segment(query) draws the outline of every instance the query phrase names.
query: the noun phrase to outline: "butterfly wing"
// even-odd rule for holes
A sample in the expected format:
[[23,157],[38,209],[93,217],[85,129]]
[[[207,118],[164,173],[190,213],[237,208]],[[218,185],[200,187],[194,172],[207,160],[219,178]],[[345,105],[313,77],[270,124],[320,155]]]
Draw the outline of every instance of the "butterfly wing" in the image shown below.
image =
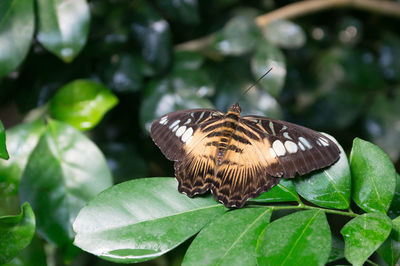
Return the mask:
[[257,116],[244,116],[239,119],[239,123],[230,143],[231,148],[226,151],[225,159],[217,169],[215,180],[210,187],[216,199],[222,202],[228,207],[242,207],[248,199],[256,197],[261,193],[268,190],[279,182],[281,177],[289,178],[295,176],[297,172],[301,175],[330,165],[338,159],[340,151],[335,143],[322,134],[304,127],[283,121]]
[[151,137],[155,143],[160,149],[167,159],[174,161],[180,161],[189,153],[194,149],[199,142],[202,136],[199,132],[199,127],[204,127],[211,123],[220,119],[223,114],[222,112],[212,109],[191,109],[187,110],[183,110],[169,113],[159,118],[152,123],[150,130]]
[[311,129],[287,122],[259,116],[243,116],[240,121],[245,127],[252,130],[258,137],[263,139],[263,142],[258,144],[258,148],[264,153],[275,158],[278,162],[274,170],[269,172],[272,176],[282,176],[288,178],[294,177],[296,173],[303,175],[315,170],[326,167],[338,160],[340,151],[336,144],[330,139],[324,135]]
[[160,149],[167,159],[175,161],[175,175],[178,182],[178,191],[191,197],[197,194],[203,194],[208,190],[214,174],[215,164],[215,158],[212,157],[216,152],[216,147],[211,145],[206,145],[210,140],[207,133],[204,133],[203,130],[219,121],[223,116],[222,112],[212,109],[193,109],[180,111],[170,113],[154,121],[151,126],[151,136],[153,140]]

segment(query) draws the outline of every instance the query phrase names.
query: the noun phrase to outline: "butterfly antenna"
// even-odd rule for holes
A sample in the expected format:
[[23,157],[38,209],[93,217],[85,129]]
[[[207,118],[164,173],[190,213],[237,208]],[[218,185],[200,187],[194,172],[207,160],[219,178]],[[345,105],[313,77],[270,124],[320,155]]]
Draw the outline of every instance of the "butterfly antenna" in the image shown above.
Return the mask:
[[239,102],[246,93],[256,85],[258,84],[260,80],[264,78],[273,68],[271,67],[269,70],[260,77],[251,85],[242,93],[238,101]]

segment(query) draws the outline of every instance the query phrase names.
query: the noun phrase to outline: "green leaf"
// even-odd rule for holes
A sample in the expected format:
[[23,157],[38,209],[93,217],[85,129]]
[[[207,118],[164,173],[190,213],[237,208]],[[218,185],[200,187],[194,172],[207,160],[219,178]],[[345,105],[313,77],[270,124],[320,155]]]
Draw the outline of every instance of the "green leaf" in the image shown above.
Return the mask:
[[312,174],[311,174],[295,179],[296,190],[305,199],[321,207],[337,209],[346,209],[350,206],[351,186],[351,177],[349,165],[345,152],[338,142],[331,136],[327,134],[323,134],[326,136],[337,144],[341,152],[339,160],[329,167]]
[[35,230],[35,216],[33,212],[29,203],[25,202],[21,208],[21,212],[19,215],[11,216],[6,216],[0,217],[0,264],[6,263],[12,259],[26,247],[31,241],[33,237]]
[[1,121],[0,122],[0,158],[7,159],[5,160],[9,159],[9,155],[7,151],[6,143],[6,139],[5,130],[3,125]]
[[257,248],[257,260],[259,265],[323,265],[327,262],[331,249],[331,233],[324,212],[319,210],[304,211],[296,212],[274,221],[268,225],[264,233],[260,238]]
[[89,200],[112,184],[112,177],[102,153],[89,139],[76,129],[66,124],[50,120],[46,130],[40,139],[38,144],[31,154],[21,180],[19,194],[21,202],[29,201],[36,215],[38,232],[49,241],[61,246],[70,243],[74,236],[72,224],[79,211]]
[[344,258],[344,242],[343,240],[338,238],[336,235],[332,235],[332,245],[331,252],[329,257],[328,262],[331,262]]
[[20,124],[7,130],[7,147],[10,155],[10,159],[6,161],[0,159],[0,188],[7,194],[18,194],[18,188],[22,173],[24,171],[29,155],[37,144],[39,139],[45,128],[42,120],[37,120],[33,122]]
[[190,198],[178,192],[176,179],[170,178],[143,178],[129,181],[116,185],[100,194],[81,210],[74,224],[76,235],[74,244],[84,250],[108,260],[127,263],[138,262],[153,259],[173,249],[196,233],[219,215],[226,211],[225,207],[214,200],[211,196]]
[[285,19],[278,19],[280,20],[275,20],[267,24],[267,26],[262,28],[262,32],[266,39],[273,44],[288,49],[294,49],[302,47],[306,41],[306,37],[305,33],[301,27],[297,24]]
[[187,251],[184,258],[182,265],[255,265],[257,264],[255,251],[258,237],[262,233],[269,222],[271,214],[271,209],[267,208],[247,208],[231,211],[226,213],[213,221],[202,230],[194,240]]
[[395,194],[391,203],[388,213],[389,216],[393,219],[399,216],[400,216],[400,175],[398,174],[396,174],[396,185]]
[[248,16],[235,16],[227,22],[222,31],[218,33],[213,44],[213,46],[216,50],[225,55],[241,55],[249,52],[254,49],[255,46],[260,38],[260,33],[258,28],[255,24],[253,18]]
[[395,125],[400,124],[400,116],[398,115],[400,112],[400,87],[398,87],[393,89],[393,91],[390,95],[386,95],[386,93],[382,92],[374,96],[373,103],[369,106],[365,123],[365,127],[372,141],[385,151],[393,161],[397,161],[400,157],[400,142],[398,141],[400,138],[400,127],[394,126]]
[[354,138],[353,145],[350,156],[350,164],[353,181],[352,179],[353,186],[352,197],[355,203],[362,209],[367,212],[373,212],[378,211],[384,213],[388,210],[394,194],[396,185],[396,172],[392,162],[384,151],[377,146],[371,143],[358,138]]
[[135,11],[132,15],[134,20],[130,27],[132,31],[133,36],[140,46],[141,55],[149,65],[153,68],[153,72],[158,73],[165,70],[170,64],[172,53],[172,46],[171,33],[169,24],[151,5],[148,1],[140,0],[135,3]]
[[296,191],[292,180],[282,178],[279,183],[279,184],[273,187],[270,191],[262,193],[259,197],[252,199],[249,200],[249,202],[262,202],[266,203],[273,202],[283,202],[296,201],[300,201],[300,199]]
[[398,262],[400,258],[400,217],[397,218],[393,220],[392,221],[392,231],[390,235],[385,241],[379,248],[377,251],[378,253],[384,260],[388,265],[396,265]]
[[51,0],[37,0],[38,14],[38,30],[37,37],[40,43],[48,50],[57,56],[65,62],[71,62],[83,48],[87,40],[89,32],[90,16],[90,12],[88,4],[85,0],[73,0],[69,1]]
[[34,9],[33,0],[1,0],[0,5],[0,77],[5,76],[19,66],[27,54],[30,46],[34,31]]
[[341,231],[345,241],[345,256],[348,261],[354,265],[363,265],[364,263],[370,256],[385,240],[389,236],[392,226],[392,222],[386,215],[379,213],[367,213],[353,219],[344,226]]
[[45,266],[47,265],[46,260],[46,256],[43,245],[43,240],[38,237],[39,236],[34,236],[30,244],[24,249],[15,257],[9,262],[2,265],[3,266],[39,266],[37,265]]
[[168,18],[174,21],[179,23],[194,24],[198,24],[200,20],[199,15],[198,4],[197,0],[188,1],[182,0],[157,0],[156,2],[159,7]]
[[265,77],[259,81],[259,83],[263,89],[275,97],[278,97],[284,85],[285,80],[287,71],[286,68],[285,58],[281,50],[269,42],[264,40],[259,43],[255,52],[251,59],[251,68],[253,75],[256,79],[260,77],[264,74],[271,68],[272,68],[271,72]]
[[76,80],[67,84],[60,89],[53,98],[50,103],[50,112],[53,117],[61,121],[68,123],[81,130],[87,130],[96,126],[101,120],[105,113],[118,103],[118,99],[108,88],[101,84],[88,80]]

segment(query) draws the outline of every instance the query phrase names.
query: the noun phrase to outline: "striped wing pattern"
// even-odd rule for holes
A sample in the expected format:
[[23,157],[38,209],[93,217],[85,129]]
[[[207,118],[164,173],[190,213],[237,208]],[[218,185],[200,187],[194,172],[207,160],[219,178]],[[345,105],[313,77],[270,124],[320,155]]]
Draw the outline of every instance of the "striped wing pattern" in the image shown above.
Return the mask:
[[151,127],[151,135],[154,141],[169,160],[175,161],[175,174],[178,181],[178,191],[191,197],[211,190],[215,198],[229,207],[242,207],[249,198],[257,197],[261,193],[268,190],[279,182],[281,177],[291,178],[298,174],[302,175],[330,165],[338,159],[340,151],[334,142],[322,134],[304,127],[283,121],[257,116],[246,116],[240,117],[240,107],[236,104],[225,114],[219,111],[211,109],[193,109],[170,113],[154,121]]

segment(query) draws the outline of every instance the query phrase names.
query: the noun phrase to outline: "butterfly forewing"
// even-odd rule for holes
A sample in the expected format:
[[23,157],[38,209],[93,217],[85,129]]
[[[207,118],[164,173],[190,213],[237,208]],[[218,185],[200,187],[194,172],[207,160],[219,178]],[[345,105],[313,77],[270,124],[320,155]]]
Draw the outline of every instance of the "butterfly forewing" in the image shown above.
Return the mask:
[[181,161],[191,151],[196,148],[197,144],[204,136],[197,131],[200,127],[221,119],[223,113],[213,109],[191,109],[189,110],[185,110],[173,112],[165,115],[156,120],[152,123],[150,131],[152,139],[160,149],[167,159],[175,161]]
[[277,160],[279,165],[276,169],[269,172],[272,176],[282,176],[288,178],[293,177],[297,174],[303,175],[315,170],[328,166],[335,162],[339,157],[340,152],[336,144],[326,136],[318,132],[298,125],[283,121],[257,116],[243,116],[240,121],[247,127],[252,129],[257,132],[260,138],[263,138],[264,142],[257,145],[266,153],[269,154]]

